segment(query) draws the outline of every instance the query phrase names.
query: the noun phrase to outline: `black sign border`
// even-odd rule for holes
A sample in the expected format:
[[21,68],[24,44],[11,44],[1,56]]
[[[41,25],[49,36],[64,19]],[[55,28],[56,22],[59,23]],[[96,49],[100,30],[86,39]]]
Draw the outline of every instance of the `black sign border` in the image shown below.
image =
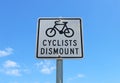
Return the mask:
[[[36,50],[36,58],[41,59],[52,59],[55,58],[53,59],[58,58],[83,58],[83,54],[84,55],[83,52],[83,33],[82,26],[82,22],[81,18],[39,18],[38,20],[37,33],[37,37]],[[39,36],[40,24],[40,20],[60,20],[58,19],[65,20],[79,20],[80,22],[80,29],[81,33],[80,31],[81,43],[81,53],[82,55],[79,57],[72,57],[74,56],[70,57],[67,57],[63,56],[59,57],[59,55],[55,57],[51,56],[53,57],[44,57],[38,56],[39,40]]]

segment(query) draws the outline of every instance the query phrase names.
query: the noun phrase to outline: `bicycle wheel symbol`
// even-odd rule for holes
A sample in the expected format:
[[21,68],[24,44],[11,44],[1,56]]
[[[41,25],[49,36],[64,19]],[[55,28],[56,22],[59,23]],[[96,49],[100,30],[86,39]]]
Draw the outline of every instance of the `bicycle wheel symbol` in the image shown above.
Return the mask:
[[51,28],[49,28],[46,30],[46,34],[48,37],[52,37],[56,35],[56,33],[55,29]]
[[64,35],[67,37],[71,37],[75,34],[74,33],[73,29],[69,28],[68,28],[64,30]]

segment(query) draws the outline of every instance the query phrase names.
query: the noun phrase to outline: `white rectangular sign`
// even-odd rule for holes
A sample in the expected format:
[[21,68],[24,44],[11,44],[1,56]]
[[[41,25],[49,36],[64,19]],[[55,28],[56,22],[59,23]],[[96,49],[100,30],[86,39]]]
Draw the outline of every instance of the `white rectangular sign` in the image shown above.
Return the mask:
[[79,18],[40,18],[38,22],[37,40],[37,45],[36,54],[37,58],[59,58],[57,57],[66,58],[82,58],[83,56],[83,47],[82,30],[81,19]]

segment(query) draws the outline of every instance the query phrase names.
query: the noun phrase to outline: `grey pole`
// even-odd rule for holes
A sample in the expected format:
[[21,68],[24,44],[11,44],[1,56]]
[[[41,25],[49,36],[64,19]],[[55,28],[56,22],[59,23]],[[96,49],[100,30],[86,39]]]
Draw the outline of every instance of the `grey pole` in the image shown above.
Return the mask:
[[57,69],[56,74],[56,83],[63,83],[63,61],[60,57],[59,59],[58,57],[56,65]]

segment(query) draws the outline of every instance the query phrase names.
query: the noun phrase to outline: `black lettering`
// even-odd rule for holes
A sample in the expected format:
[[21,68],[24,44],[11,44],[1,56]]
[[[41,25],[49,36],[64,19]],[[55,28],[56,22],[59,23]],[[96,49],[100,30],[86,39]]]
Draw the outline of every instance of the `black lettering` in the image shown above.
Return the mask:
[[46,55],[48,52],[48,48],[46,48]]
[[76,54],[78,54],[78,49],[80,48],[75,48],[76,50]]
[[72,44],[72,40],[69,40],[69,44],[71,47]]
[[43,46],[47,46],[47,44],[45,42],[48,40],[43,40]]
[[52,43],[53,46],[56,46],[56,42],[55,44],[56,40],[53,40]]
[[57,39],[57,45],[60,46],[61,46],[60,43],[59,39],[58,41]]
[[65,54],[69,54],[69,48],[65,48],[65,50],[64,48]]
[[68,40],[65,40],[65,46],[68,46]]
[[48,40],[49,45],[48,43],[49,47],[51,44],[51,40]]
[[74,48],[70,48],[70,54],[74,54]]
[[64,46],[64,40],[62,40],[62,46]]
[[49,53],[51,56],[52,52],[52,48],[49,48]]
[[54,48],[53,50],[53,54],[58,54],[58,48]]
[[73,40],[73,46],[77,46],[77,40]]
[[44,54],[45,53],[45,49],[43,48],[41,48],[41,54]]
[[63,48],[60,48],[59,50],[59,54],[61,54],[62,56],[63,52]]

